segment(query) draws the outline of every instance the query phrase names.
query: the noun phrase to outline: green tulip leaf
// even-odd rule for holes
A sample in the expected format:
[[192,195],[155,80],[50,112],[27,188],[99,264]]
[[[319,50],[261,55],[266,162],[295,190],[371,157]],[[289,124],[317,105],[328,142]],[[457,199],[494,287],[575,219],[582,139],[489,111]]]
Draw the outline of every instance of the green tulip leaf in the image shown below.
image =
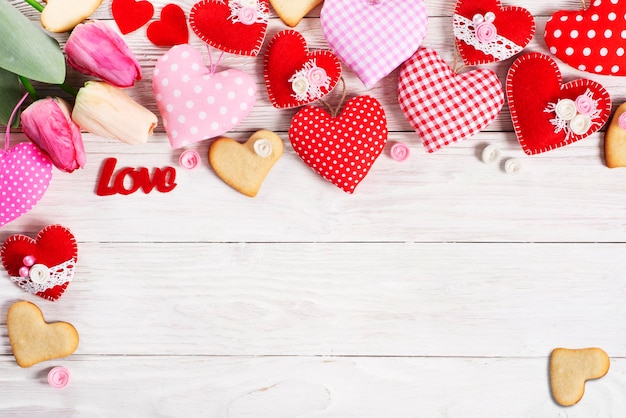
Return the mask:
[[[1,68],[0,69],[0,125],[7,126],[12,112],[15,107],[20,100],[22,96],[19,79],[17,75]],[[15,127],[19,126],[19,118],[17,114],[16,115],[10,126]]]
[[64,82],[66,73],[65,58],[57,42],[45,33],[42,28],[36,26],[6,0],[0,0],[0,67],[30,79],[52,84],[60,84]]

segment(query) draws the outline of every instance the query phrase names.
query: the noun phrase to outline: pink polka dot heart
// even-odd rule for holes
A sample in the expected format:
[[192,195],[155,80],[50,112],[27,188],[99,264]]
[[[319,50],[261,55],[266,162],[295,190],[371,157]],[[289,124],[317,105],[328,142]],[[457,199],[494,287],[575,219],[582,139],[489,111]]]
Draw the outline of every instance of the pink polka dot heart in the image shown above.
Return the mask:
[[299,157],[321,176],[347,193],[353,193],[358,184],[363,180],[384,148],[388,137],[387,122],[384,110],[377,100],[369,96],[361,96],[350,99],[339,117],[333,117],[321,107],[309,106],[299,111],[292,120],[289,135],[292,146]]
[[234,68],[214,73],[204,65],[201,53],[188,45],[179,45],[172,48],[158,60],[153,73],[153,90],[166,132],[173,148],[179,148],[202,140],[220,136],[241,122],[248,115],[255,103],[257,90],[255,81],[247,74]]
[[36,146],[30,143],[22,143],[12,148],[7,152],[0,150],[0,227],[28,212],[39,202],[45,193],[52,179],[52,165],[48,157],[43,154]]
[[550,52],[567,64],[579,70],[599,74],[625,76],[626,72],[626,0],[592,0],[588,9],[575,11],[559,11],[554,14],[547,23],[545,29],[545,40]]

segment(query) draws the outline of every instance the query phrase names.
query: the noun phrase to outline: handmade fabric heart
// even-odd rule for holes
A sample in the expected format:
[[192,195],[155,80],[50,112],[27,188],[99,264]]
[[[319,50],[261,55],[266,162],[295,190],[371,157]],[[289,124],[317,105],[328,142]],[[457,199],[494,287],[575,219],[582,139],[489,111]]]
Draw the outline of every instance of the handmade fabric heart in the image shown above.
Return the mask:
[[154,14],[154,6],[148,1],[141,0],[137,1],[133,0],[113,0],[111,6],[111,13],[116,23],[122,34],[128,34],[138,29],[150,21]]
[[250,112],[256,101],[256,84],[248,74],[233,68],[219,72],[204,66],[201,54],[189,45],[177,45],[172,48],[157,61],[153,75],[153,90],[166,132],[173,148],[178,148],[196,142],[221,135],[240,123]]
[[526,154],[532,155],[567,145],[587,137],[601,128],[607,122],[611,109],[611,101],[608,93],[603,86],[592,80],[580,79],[563,84],[561,73],[555,61],[547,55],[539,53],[529,53],[518,58],[509,69],[506,82],[506,91],[514,128],[518,139]]
[[280,137],[271,131],[262,130],[255,133],[243,144],[229,138],[222,137],[213,142],[209,150],[209,161],[218,176],[226,183],[244,195],[251,197],[256,196],[265,178],[275,163],[279,160],[283,153],[283,143]]
[[320,18],[324,35],[331,48],[344,63],[356,73],[366,87],[370,88],[410,57],[418,48],[426,34],[428,16],[424,0],[387,0],[374,2],[370,0],[326,0],[322,9]]
[[269,0],[274,10],[281,20],[291,27],[295,27],[301,20],[305,16],[314,8],[324,0]]
[[401,68],[399,76],[398,98],[401,109],[408,121],[419,135],[427,152],[433,152],[443,147],[470,137],[484,129],[498,116],[504,103],[504,93],[498,77],[493,71],[486,69],[475,70],[460,74],[455,73],[435,51],[427,48],[420,48]]
[[306,41],[300,33],[293,30],[285,30],[276,34],[270,42],[265,53],[264,68],[264,78],[270,100],[274,107],[284,109],[306,105],[322,98],[334,89],[341,76],[341,64],[339,60],[332,52],[325,50],[309,52]]
[[181,7],[175,4],[167,4],[161,11],[160,20],[151,23],[147,29],[147,37],[154,45],[159,46],[170,47],[175,45],[187,43],[189,34],[187,27],[186,18],[185,14]]
[[265,37],[269,20],[269,0],[202,0],[194,5],[191,10],[189,20],[190,27],[205,43],[225,52],[247,56],[255,56],[259,53]]
[[52,164],[49,158],[44,154],[33,143],[21,143],[6,151],[0,149],[0,185],[2,185],[0,196],[0,227],[28,212],[39,202],[44,195],[52,179]]
[[334,117],[321,107],[309,106],[299,111],[292,119],[289,135],[292,146],[299,157],[316,172],[324,178],[347,193],[352,194],[357,186],[365,177],[384,148],[388,138],[387,119],[383,108],[375,98],[368,96],[360,96],[348,100],[340,116]]
[[626,0],[594,0],[586,10],[570,11],[559,11],[552,15],[546,24],[544,38],[550,52],[567,64],[580,70],[598,74],[615,75],[621,76],[626,75],[626,20],[624,12],[626,7]]
[[465,64],[470,66],[495,62],[505,60],[521,52],[529,43],[535,32],[535,22],[531,13],[525,8],[513,6],[503,7],[500,0],[459,0],[456,5],[453,20],[454,33],[458,50]]
[[77,243],[70,230],[60,225],[52,225],[42,229],[34,240],[24,235],[13,235],[6,240],[0,250],[0,255],[3,265],[10,277],[11,281],[26,291],[48,300],[55,301],[63,294],[73,278],[77,260]]

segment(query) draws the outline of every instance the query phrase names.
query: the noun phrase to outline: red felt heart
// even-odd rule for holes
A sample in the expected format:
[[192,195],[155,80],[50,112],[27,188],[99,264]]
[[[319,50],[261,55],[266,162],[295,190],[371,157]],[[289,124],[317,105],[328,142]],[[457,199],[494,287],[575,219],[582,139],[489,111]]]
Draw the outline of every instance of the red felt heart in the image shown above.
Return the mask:
[[333,117],[321,107],[309,106],[299,111],[292,119],[289,135],[292,146],[299,157],[321,176],[346,192],[351,194],[368,173],[372,165],[385,147],[388,136],[386,115],[381,105],[375,98],[368,96],[359,96],[348,101],[339,117]]
[[116,23],[122,34],[128,34],[140,28],[150,20],[154,14],[154,7],[149,1],[121,0],[113,0],[111,6],[111,12]]
[[[309,52],[305,39],[300,33],[293,30],[285,30],[276,34],[270,42],[265,53],[264,68],[264,78],[270,100],[274,107],[284,109],[302,106],[320,99],[332,91],[340,79],[342,70],[340,61],[333,53],[327,50],[321,50]],[[293,79],[300,78],[296,74],[306,74],[313,66],[327,78],[327,84],[314,91],[309,87],[308,94],[304,93],[299,95],[294,91]]]
[[600,74],[615,75],[621,76],[626,75],[626,18],[624,1],[612,0],[594,0],[586,10],[570,11],[561,10],[552,15],[546,24],[544,37],[550,52],[567,64],[582,71]]
[[[41,230],[35,239],[22,235],[13,235],[6,240],[0,250],[0,255],[4,267],[7,271],[12,281],[23,289],[38,296],[52,301],[56,300],[63,294],[73,277],[77,260],[77,245],[73,234],[66,228],[60,225],[51,225]],[[34,264],[30,269],[32,277],[20,277],[20,270],[25,266],[24,259],[28,256],[33,256]],[[33,271],[43,268],[49,276],[45,280],[40,277],[32,281]]]
[[[238,0],[202,0],[192,7],[189,18],[190,28],[206,43],[225,52],[247,56],[255,56],[259,53],[265,37],[269,20],[269,0],[255,0],[255,6],[243,7]],[[247,16],[246,11],[252,13]]]
[[[519,141],[526,154],[532,155],[567,145],[584,138],[599,130],[607,122],[611,109],[611,101],[608,93],[602,85],[587,79],[580,79],[563,84],[561,73],[555,61],[547,55],[536,53],[529,53],[517,59],[508,72],[506,83],[506,91],[514,127]],[[559,116],[553,106],[566,98],[575,102],[581,96],[587,96],[586,102],[593,103],[593,111],[588,117],[589,127],[586,132],[577,134],[572,126],[583,120],[583,113],[590,113],[575,105],[573,111],[578,118],[569,122]],[[562,115],[567,110],[563,101]]]
[[[459,0],[456,5],[453,21],[455,38],[459,52],[466,65],[477,65],[505,60],[515,55],[528,45],[535,32],[535,23],[532,14],[525,8],[513,6],[502,7],[500,0]],[[489,24],[488,20],[478,24],[490,11],[495,19]],[[485,37],[485,32],[489,27],[495,30],[495,34]],[[480,16],[477,22],[473,21],[476,15]]]
[[427,152],[433,152],[452,143],[466,139],[481,131],[497,117],[504,103],[504,93],[498,77],[493,71],[486,69],[474,70],[459,74],[455,73],[435,51],[427,48],[420,48],[401,68],[398,87],[398,98],[401,109],[409,122],[419,135]]
[[151,23],[147,29],[147,37],[155,46],[169,47],[180,44],[184,44],[188,42],[188,32],[185,14],[181,7],[175,4],[168,4],[161,9],[160,20]]

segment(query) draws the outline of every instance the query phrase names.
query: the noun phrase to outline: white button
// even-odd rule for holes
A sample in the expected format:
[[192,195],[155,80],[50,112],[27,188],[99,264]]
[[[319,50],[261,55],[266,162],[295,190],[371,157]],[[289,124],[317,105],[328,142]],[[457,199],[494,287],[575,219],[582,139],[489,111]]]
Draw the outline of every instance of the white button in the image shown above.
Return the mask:
[[31,281],[37,284],[41,284],[49,280],[50,275],[48,267],[42,264],[36,264],[30,267],[29,274]]
[[521,171],[522,167],[520,163],[517,159],[511,159],[507,160],[504,167],[507,174],[516,174],[520,171]]
[[269,140],[265,139],[260,139],[254,142],[254,150],[256,154],[260,157],[265,158],[267,158],[271,156],[273,151],[271,142]]
[[481,156],[481,158],[484,163],[489,164],[495,162],[499,158],[500,154],[500,152],[498,148],[492,145],[487,145],[483,150]]

